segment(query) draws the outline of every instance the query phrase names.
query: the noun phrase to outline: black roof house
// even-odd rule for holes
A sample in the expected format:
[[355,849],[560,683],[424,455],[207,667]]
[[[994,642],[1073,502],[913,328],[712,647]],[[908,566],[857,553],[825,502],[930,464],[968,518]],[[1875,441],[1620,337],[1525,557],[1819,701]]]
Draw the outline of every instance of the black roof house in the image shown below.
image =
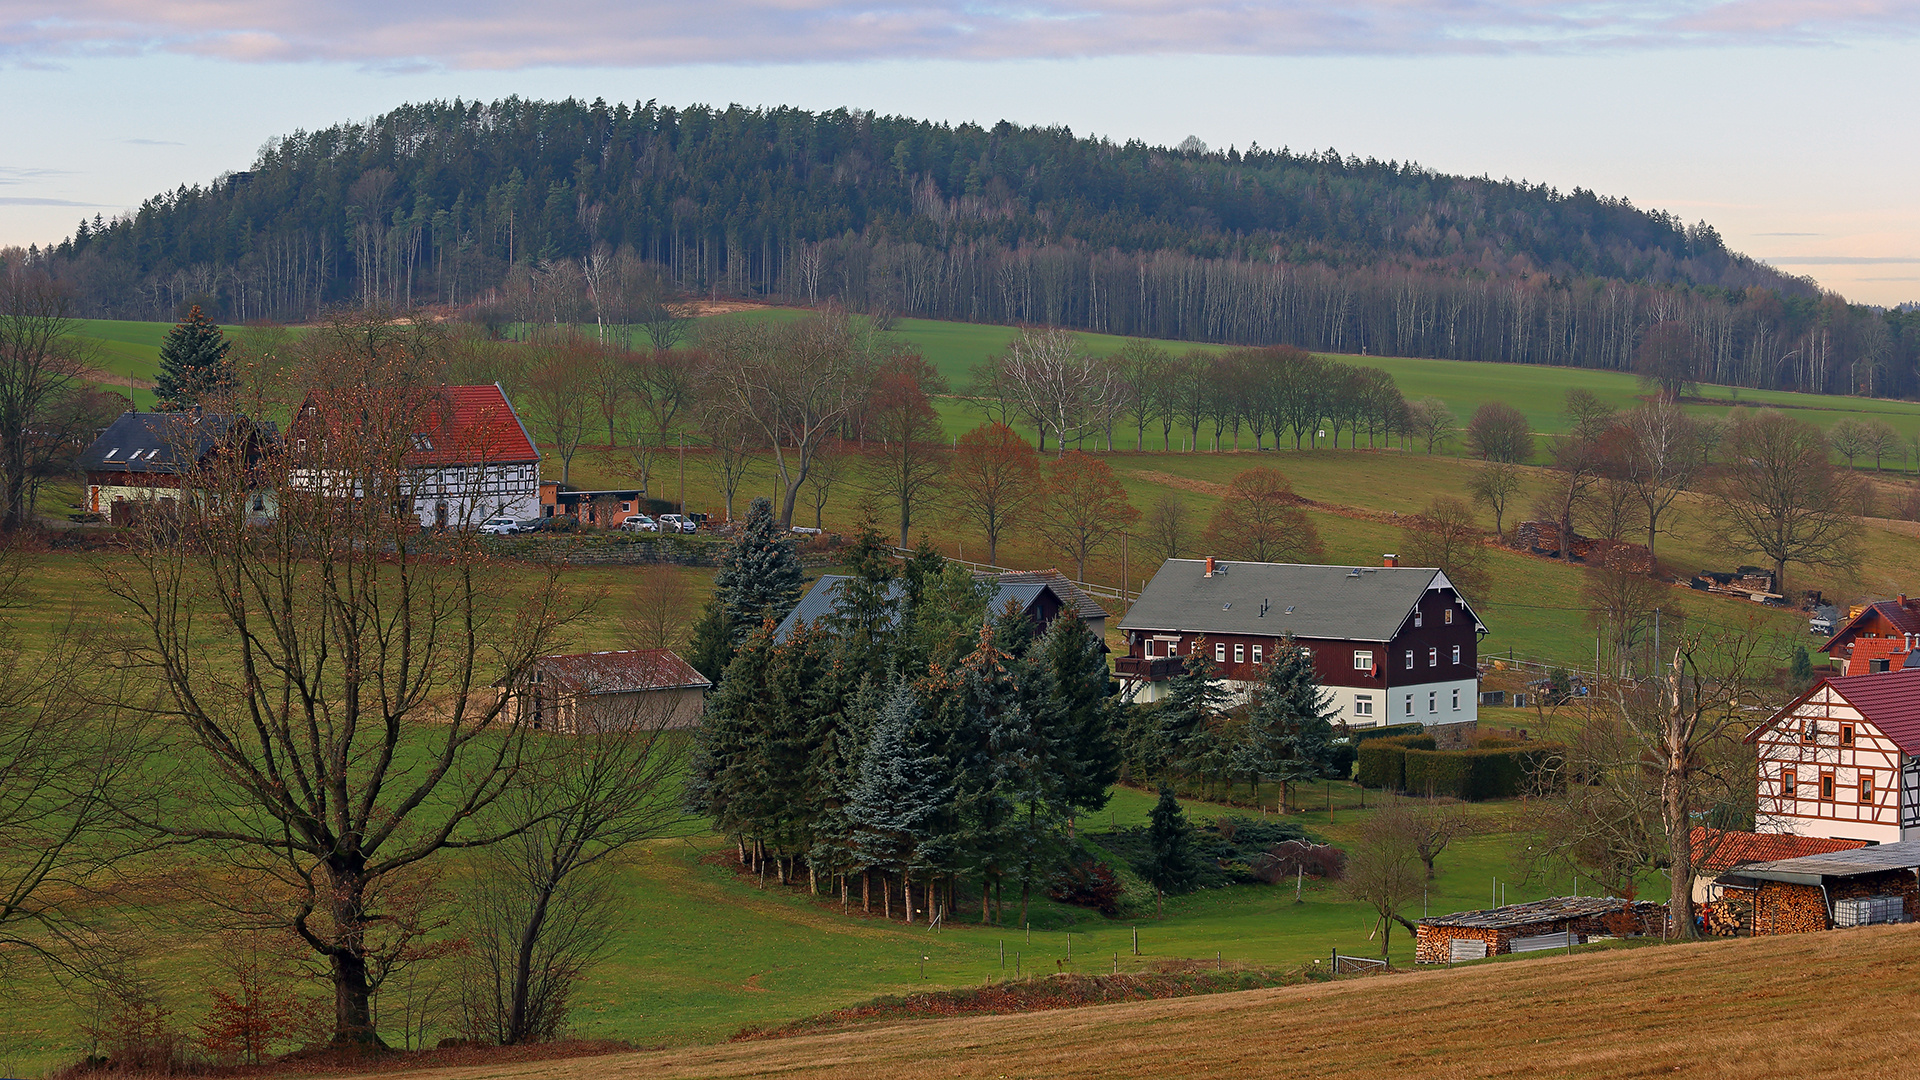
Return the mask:
[[[1211,634],[1238,634],[1383,642],[1394,638],[1428,589],[1453,586],[1442,571],[1432,568],[1320,565],[1168,559],[1119,624],[1122,630],[1179,630]],[[1474,616],[1475,630],[1485,630]]]
[[251,439],[257,437],[268,443],[277,442],[277,428],[273,423],[256,421],[241,414],[205,413],[196,410],[181,412],[125,412],[108,425],[78,458],[78,467],[89,474],[122,473],[130,475],[176,475],[184,466],[199,462],[217,447],[230,443],[235,438]]

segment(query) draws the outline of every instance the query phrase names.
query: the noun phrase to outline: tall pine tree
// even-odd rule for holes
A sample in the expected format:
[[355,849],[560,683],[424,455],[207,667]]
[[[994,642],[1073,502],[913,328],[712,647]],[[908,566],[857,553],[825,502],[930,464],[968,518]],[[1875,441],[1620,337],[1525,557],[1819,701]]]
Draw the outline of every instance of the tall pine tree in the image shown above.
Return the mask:
[[231,343],[224,338],[223,330],[206,317],[197,304],[190,310],[186,319],[172,328],[159,349],[160,367],[154,386],[157,408],[162,411],[183,411],[210,401],[229,399],[238,387],[229,354]]
[[1148,833],[1149,855],[1146,878],[1156,889],[1156,915],[1161,915],[1161,899],[1168,892],[1181,893],[1191,886],[1198,872],[1192,848],[1192,828],[1179,805],[1171,787],[1162,785],[1157,803],[1151,813]]
[[911,893],[913,876],[945,861],[940,847],[941,821],[950,817],[953,788],[943,756],[927,745],[921,726],[922,711],[914,690],[902,680],[892,690],[862,756],[860,778],[846,813],[853,827],[853,850],[860,865],[883,872],[883,894],[891,897],[885,886],[887,878],[898,875],[910,922],[913,912]]
[[1057,775],[1058,802],[1067,815],[1070,833],[1075,812],[1093,812],[1105,806],[1122,765],[1122,752],[1115,728],[1117,698],[1101,643],[1085,622],[1064,611],[1041,637],[1027,659],[1046,676],[1035,681],[1044,689],[1053,720],[1050,771]]
[[1282,786],[1281,799],[1284,804],[1287,784],[1323,775],[1331,765],[1333,708],[1330,694],[1318,683],[1311,654],[1290,638],[1280,641],[1267,668],[1266,677],[1250,711],[1244,737],[1233,749],[1233,771],[1251,781],[1257,802],[1261,780],[1278,781]]
[[803,571],[792,536],[780,528],[770,500],[762,496],[751,503],[741,532],[725,555],[715,579],[715,590],[731,624],[731,634],[736,645],[769,619],[777,623],[797,604],[802,590]]

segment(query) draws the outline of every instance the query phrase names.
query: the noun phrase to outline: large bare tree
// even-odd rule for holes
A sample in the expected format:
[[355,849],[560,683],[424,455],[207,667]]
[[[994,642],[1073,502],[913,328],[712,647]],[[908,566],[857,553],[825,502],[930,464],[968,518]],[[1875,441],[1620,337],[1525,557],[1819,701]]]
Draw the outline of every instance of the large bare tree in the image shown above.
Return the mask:
[[1042,451],[1049,431],[1055,436],[1057,452],[1064,453],[1069,443],[1078,441],[1116,414],[1114,402],[1125,395],[1124,366],[1086,354],[1074,333],[1063,329],[1023,329],[987,370],[990,391],[1002,399],[1012,411],[1029,420],[1040,433]]
[[1726,463],[1712,480],[1712,511],[1725,544],[1740,554],[1758,554],[1772,563],[1776,589],[1785,592],[1788,565],[1852,567],[1858,559],[1858,481],[1850,471],[1835,469],[1829,461],[1827,440],[1816,427],[1776,411],[1770,410],[1736,420],[1727,436]]
[[[343,327],[307,374],[316,408],[296,416],[284,450],[272,453],[239,426],[187,474],[172,518],[156,513],[125,559],[103,566],[104,588],[120,602],[125,663],[145,687],[123,703],[150,711],[158,733],[153,761],[176,761],[191,774],[193,798],[171,803],[147,820],[159,834],[206,849],[234,882],[218,899],[259,924],[284,926],[324,964],[334,992],[334,1040],[343,1043],[378,1043],[370,1002],[380,981],[411,954],[404,941],[430,923],[419,914],[437,853],[501,840],[504,830],[485,815],[518,782],[524,763],[522,730],[496,687],[517,685],[576,615],[553,570],[502,574],[469,534],[424,532],[412,510],[420,481],[407,465],[416,432],[433,429],[438,409],[431,366],[404,347],[361,349],[358,343],[407,339]],[[278,503],[270,524],[249,521],[251,495],[270,490]]]
[[987,563],[996,563],[999,542],[1011,532],[1019,529],[1030,506],[1042,491],[1038,457],[1034,447],[1005,424],[992,422],[971,430],[957,439],[948,496],[956,516],[980,531],[987,541]]
[[713,361],[714,392],[719,404],[731,411],[739,425],[756,430],[768,446],[784,492],[779,521],[782,528],[791,528],[796,503],[815,454],[860,400],[866,381],[853,330],[844,314],[831,312],[790,321],[733,323],[704,337]]
[[1629,412],[1603,438],[1606,468],[1612,477],[1630,489],[1642,508],[1649,553],[1654,553],[1657,537],[1663,528],[1666,512],[1682,493],[1691,487],[1700,468],[1701,457],[1698,425],[1675,403],[1662,397]]
[[0,530],[11,531],[33,521],[33,509],[28,497],[37,449],[44,447],[47,437],[40,426],[77,389],[84,366],[71,299],[63,286],[38,270],[0,266]]
[[902,352],[885,360],[875,373],[864,412],[867,433],[877,445],[869,452],[868,489],[877,499],[893,504],[897,511],[899,545],[905,547],[911,543],[910,533],[915,515],[932,500],[949,463],[949,452],[943,444],[941,423],[928,394],[945,392],[946,384],[937,371],[917,354]]

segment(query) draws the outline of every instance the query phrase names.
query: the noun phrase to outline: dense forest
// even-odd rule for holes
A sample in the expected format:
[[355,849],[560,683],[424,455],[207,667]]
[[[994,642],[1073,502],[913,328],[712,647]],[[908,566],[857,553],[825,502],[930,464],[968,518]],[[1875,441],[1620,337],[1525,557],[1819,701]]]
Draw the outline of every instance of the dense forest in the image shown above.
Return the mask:
[[840,303],[856,311],[1092,329],[1116,334],[1371,353],[1625,369],[1644,329],[1661,321],[1684,321],[1701,340],[1698,379],[1743,385],[1885,395],[1915,393],[1920,315],[1859,307],[1727,249],[1714,229],[1587,191],[1441,174],[1407,163],[1258,148],[1210,150],[1193,139],[1174,149],[1077,137],[1065,128],[951,125],[844,110],[670,108],[509,99],[489,104],[456,101],[403,106],[377,119],[271,140],[250,169],[152,198],[130,215],[84,222],[59,246],[28,255],[68,282],[91,315],[172,319],[193,302],[229,321],[304,319],[339,303],[470,307],[514,294],[514,279],[565,267],[583,298],[593,291],[595,263],[619,254],[656,264],[688,295]]

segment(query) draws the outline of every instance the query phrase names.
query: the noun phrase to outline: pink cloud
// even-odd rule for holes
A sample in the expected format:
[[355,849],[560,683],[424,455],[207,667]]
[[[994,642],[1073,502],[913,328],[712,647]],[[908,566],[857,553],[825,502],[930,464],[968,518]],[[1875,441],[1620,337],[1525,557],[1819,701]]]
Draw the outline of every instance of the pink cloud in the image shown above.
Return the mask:
[[1683,45],[1810,43],[1911,36],[1920,30],[1920,10],[1908,0],[1744,0],[1667,3],[1651,0],[1357,0],[1351,3],[1239,0],[983,0],[976,2],[905,0],[865,7],[841,0],[717,0],[699,4],[606,0],[462,0],[300,2],[288,0],[12,0],[0,16],[0,55],[15,63],[41,63],[69,56],[167,51],[255,62],[306,60],[498,70],[547,65],[646,66],[691,63],[775,63],[903,58],[995,59],[1187,54],[1246,55],[1431,54],[1638,48]]

